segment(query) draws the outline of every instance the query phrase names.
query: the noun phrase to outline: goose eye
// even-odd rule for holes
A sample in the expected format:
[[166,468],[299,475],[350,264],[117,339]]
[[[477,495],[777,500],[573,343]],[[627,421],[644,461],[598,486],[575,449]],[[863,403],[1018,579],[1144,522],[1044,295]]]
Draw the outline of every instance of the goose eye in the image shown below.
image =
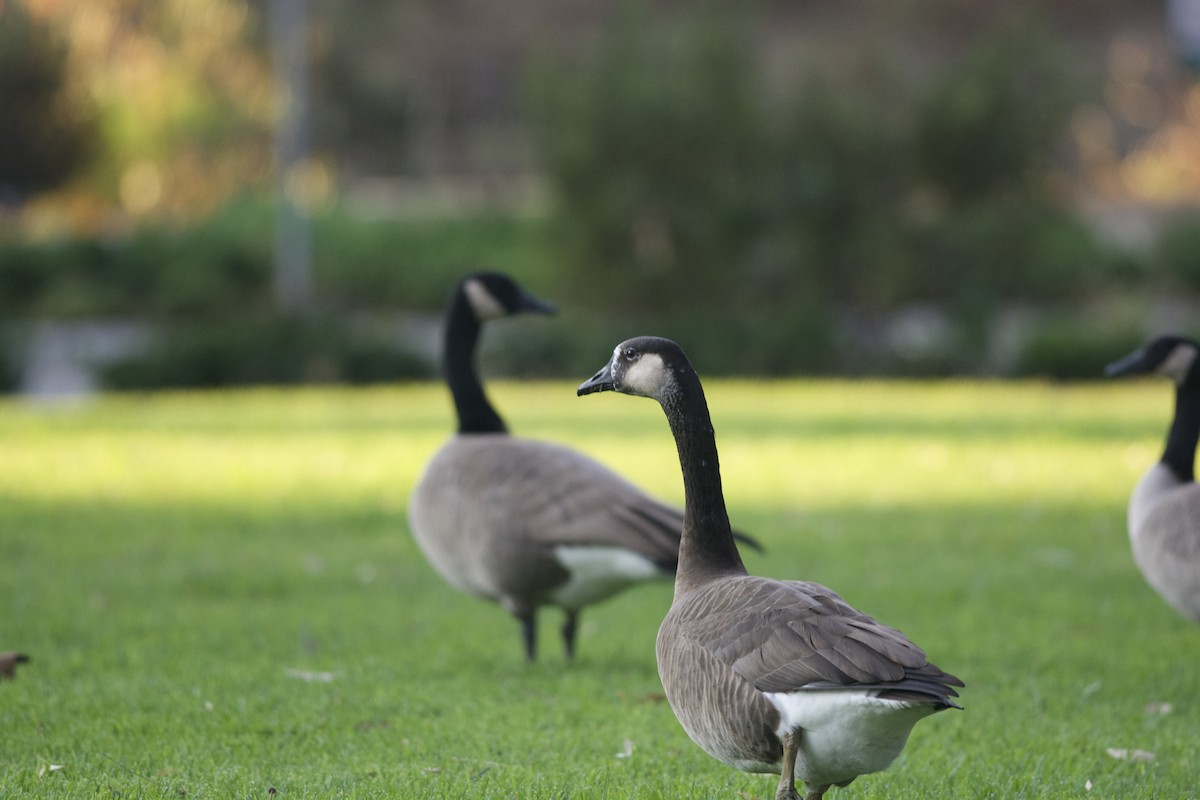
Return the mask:
[[635,348],[631,347],[627,347],[623,352],[624,357],[628,360],[633,360],[637,356],[637,352]]

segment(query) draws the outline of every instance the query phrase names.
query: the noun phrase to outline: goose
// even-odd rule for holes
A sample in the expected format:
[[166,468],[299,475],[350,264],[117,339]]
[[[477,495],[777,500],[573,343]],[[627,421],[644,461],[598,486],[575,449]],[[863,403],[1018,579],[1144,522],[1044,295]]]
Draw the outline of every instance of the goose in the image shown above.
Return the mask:
[[845,786],[859,775],[885,770],[902,750],[916,721],[936,712],[959,707],[952,699],[964,682],[929,663],[924,652],[901,633],[854,609],[829,588],[811,582],[778,580],[748,574],[732,536],[724,500],[714,432],[700,379],[680,346],[669,339],[640,336],[617,345],[609,362],[576,390],[581,395],[608,390],[652,398],[661,404],[676,442],[685,491],[684,524],[672,605],[661,625],[656,641],[657,669],[670,706],[689,737],[713,758],[745,772],[780,774],[776,800],[798,800],[795,779],[807,784],[806,800],[819,800],[832,785]]
[[4,652],[0,653],[0,679],[11,679],[15,677],[16,669],[17,665],[30,662],[30,657],[22,652]]
[[411,532],[430,564],[453,588],[499,604],[520,622],[526,660],[536,659],[536,611],[542,605],[558,606],[565,614],[561,630],[567,659],[572,660],[581,609],[642,581],[668,579],[674,575],[684,514],[655,499],[598,462],[562,445],[514,437],[489,401],[474,367],[475,353],[483,321],[526,312],[553,313],[553,307],[528,293],[503,273],[480,272],[461,279],[451,298],[444,333],[443,371],[459,418],[457,431],[432,457],[410,496],[408,514]]
[[1127,356],[1108,365],[1105,372],[1111,377],[1145,373],[1159,373],[1175,382],[1175,410],[1161,458],[1148,469],[1134,488],[1128,507],[1128,531],[1134,560],[1147,582],[1175,610],[1194,621],[1200,622],[1200,486],[1194,481],[1194,461],[1200,427],[1200,343],[1174,334],[1157,337]]

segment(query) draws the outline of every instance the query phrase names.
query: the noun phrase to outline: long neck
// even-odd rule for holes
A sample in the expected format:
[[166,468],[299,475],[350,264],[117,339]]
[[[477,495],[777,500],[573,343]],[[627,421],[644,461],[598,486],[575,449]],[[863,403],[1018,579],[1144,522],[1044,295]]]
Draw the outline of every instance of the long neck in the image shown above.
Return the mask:
[[475,353],[480,334],[481,325],[469,306],[467,299],[460,289],[452,303],[445,330],[443,357],[443,372],[454,401],[459,422],[458,433],[505,433],[507,429],[503,421],[489,402],[475,368]]
[[677,596],[723,575],[746,573],[734,540],[724,500],[715,437],[708,408],[698,377],[690,370],[676,376],[680,390],[661,401],[676,442],[682,470],[685,495],[684,519],[675,592]]
[[1161,461],[1182,481],[1194,481],[1194,464],[1197,442],[1200,437],[1200,376],[1194,377],[1190,373],[1177,388],[1175,414],[1168,435],[1164,452]]

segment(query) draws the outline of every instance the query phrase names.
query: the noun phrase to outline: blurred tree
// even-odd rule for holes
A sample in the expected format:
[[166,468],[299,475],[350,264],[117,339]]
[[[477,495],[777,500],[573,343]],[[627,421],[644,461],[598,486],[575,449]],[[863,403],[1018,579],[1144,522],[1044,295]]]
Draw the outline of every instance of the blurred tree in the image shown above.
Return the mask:
[[1034,171],[1044,172],[1063,137],[1079,89],[1070,77],[1070,65],[1075,62],[1063,37],[1054,35],[1045,16],[1028,10],[999,17],[992,25],[982,26],[966,44],[964,56],[944,69],[919,104],[915,138],[917,160],[925,175],[954,202],[977,199],[991,192],[1038,181]]
[[593,58],[574,68],[546,64],[538,74],[537,102],[543,155],[558,200],[556,226],[579,276],[572,284],[582,297],[611,297],[627,308],[680,309],[718,296],[727,302],[737,283],[730,270],[755,236],[759,211],[756,193],[767,155],[765,119],[754,80],[753,62],[736,19],[707,13],[693,13],[666,26],[635,5],[626,5],[609,40]]
[[[67,85],[78,85],[84,108],[95,108],[93,125],[74,135],[71,148],[96,154],[76,187],[103,207],[117,205],[132,217],[191,216],[209,211],[240,191],[265,184],[271,173],[270,133],[273,116],[272,83],[256,15],[245,0],[91,0],[85,3],[40,3],[29,6],[35,29],[54,31],[38,35],[58,43],[55,57]],[[59,160],[67,146],[65,136],[42,135],[56,147]],[[6,21],[0,25],[0,43],[12,40],[15,28]],[[18,72],[6,61],[0,67],[0,85]],[[10,52],[7,57],[27,72],[29,57]],[[0,113],[10,113],[22,104],[0,100]],[[6,16],[14,16],[15,4],[0,4]]]
[[22,2],[0,3],[0,204],[18,204],[32,194],[54,188],[77,174],[94,154],[95,118],[91,103],[71,84],[68,72],[68,51],[65,41],[48,25],[31,17]]

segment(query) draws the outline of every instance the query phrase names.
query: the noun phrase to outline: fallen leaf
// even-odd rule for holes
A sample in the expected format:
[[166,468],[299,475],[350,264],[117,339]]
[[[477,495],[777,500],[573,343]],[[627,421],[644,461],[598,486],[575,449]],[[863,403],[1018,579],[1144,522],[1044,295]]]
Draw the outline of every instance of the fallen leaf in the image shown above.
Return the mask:
[[626,738],[623,743],[623,751],[616,753],[616,758],[627,758],[631,756],[634,749],[634,745],[632,741]]
[[309,671],[290,668],[284,671],[287,676],[293,678],[308,682],[332,682],[334,678],[333,673],[329,672]]
[[49,764],[43,764],[39,767],[38,774],[39,777],[43,777],[47,774],[65,769],[65,765]]
[[1174,710],[1172,704],[1168,702],[1154,702],[1144,705],[1144,711],[1148,714],[1152,714],[1165,715],[1170,713]]
[[1093,788],[1093,784],[1091,780],[1089,778],[1085,783],[1085,790],[1090,792]]

